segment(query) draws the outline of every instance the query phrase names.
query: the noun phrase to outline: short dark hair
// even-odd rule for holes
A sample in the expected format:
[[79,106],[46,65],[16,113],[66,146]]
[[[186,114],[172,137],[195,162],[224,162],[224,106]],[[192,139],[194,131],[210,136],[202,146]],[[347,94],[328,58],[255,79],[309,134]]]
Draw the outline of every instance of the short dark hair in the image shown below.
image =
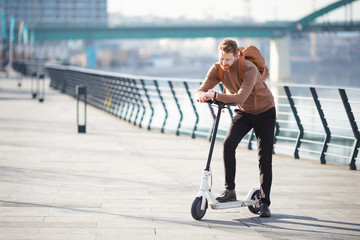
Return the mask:
[[238,47],[237,42],[231,39],[227,38],[222,41],[219,46],[219,50],[221,50],[226,53],[233,53],[234,56],[236,56],[238,52]]

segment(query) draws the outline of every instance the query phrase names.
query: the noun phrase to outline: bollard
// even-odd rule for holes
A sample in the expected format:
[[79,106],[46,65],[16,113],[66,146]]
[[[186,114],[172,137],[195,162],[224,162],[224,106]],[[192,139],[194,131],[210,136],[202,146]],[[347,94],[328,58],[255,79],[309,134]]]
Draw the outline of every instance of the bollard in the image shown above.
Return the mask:
[[36,80],[37,73],[35,72],[33,72],[31,76],[31,89],[32,97],[34,100],[37,96],[37,91],[36,87],[37,83],[35,82]]
[[19,71],[17,75],[16,74],[17,84],[19,88],[20,88],[22,84],[22,75]]
[[[40,101],[41,103],[44,101],[45,91],[45,79],[44,74],[40,74],[39,76],[38,83],[39,99],[39,103]],[[42,85],[41,83],[42,81]],[[41,88],[40,86],[41,84]]]
[[[78,133],[86,133],[86,107],[87,103],[86,98],[86,86],[82,85],[77,85],[76,88],[77,107],[77,119]],[[84,121],[83,125],[80,125],[79,120],[79,108],[81,97],[82,96],[84,104],[83,109],[84,107]]]

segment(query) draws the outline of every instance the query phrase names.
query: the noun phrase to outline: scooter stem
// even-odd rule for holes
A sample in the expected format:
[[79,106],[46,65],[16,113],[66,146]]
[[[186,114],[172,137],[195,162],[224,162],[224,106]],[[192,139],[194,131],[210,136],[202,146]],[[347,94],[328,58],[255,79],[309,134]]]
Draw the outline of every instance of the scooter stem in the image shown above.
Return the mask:
[[217,102],[218,108],[218,110],[215,122],[214,123],[214,127],[212,132],[210,148],[207,162],[205,170],[208,171],[210,170],[210,165],[213,151],[215,142],[216,140],[216,136],[218,127],[220,120],[221,112],[225,105],[225,103],[219,102]]

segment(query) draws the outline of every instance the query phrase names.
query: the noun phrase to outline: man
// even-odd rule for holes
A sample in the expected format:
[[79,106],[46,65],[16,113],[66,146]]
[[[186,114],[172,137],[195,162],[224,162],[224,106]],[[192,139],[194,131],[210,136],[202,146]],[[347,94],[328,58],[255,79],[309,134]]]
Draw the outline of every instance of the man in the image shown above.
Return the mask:
[[[275,121],[276,116],[274,99],[272,94],[264,81],[268,76],[267,70],[261,75],[256,65],[252,61],[245,60],[244,73],[243,82],[239,77],[238,70],[239,53],[236,41],[229,39],[224,39],[219,46],[219,62],[214,64],[209,70],[207,75],[201,86],[197,91],[197,95],[199,102],[203,102],[213,99],[226,103],[236,103],[238,108],[234,112],[236,113],[231,122],[229,130],[223,144],[223,156],[225,172],[225,187],[226,189],[220,197],[215,199],[220,202],[236,201],[235,182],[236,160],[235,155],[237,146],[245,135],[253,128],[257,139],[260,176],[260,192],[261,198],[260,217],[271,217],[270,207],[270,193],[272,181],[272,157],[274,133]],[[222,83],[227,89],[229,93],[216,92],[213,88],[220,83],[219,72],[219,68],[223,68],[224,72]],[[254,87],[256,87],[256,93],[254,93]]]

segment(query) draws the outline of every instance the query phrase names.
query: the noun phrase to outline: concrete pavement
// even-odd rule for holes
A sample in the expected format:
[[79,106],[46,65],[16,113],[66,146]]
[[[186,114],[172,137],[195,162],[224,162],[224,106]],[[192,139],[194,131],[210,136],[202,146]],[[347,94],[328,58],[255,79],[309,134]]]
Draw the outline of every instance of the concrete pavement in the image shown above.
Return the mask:
[[[168,134],[142,129],[88,105],[87,134],[78,134],[76,123],[76,100],[51,89],[46,89],[45,102],[41,103],[31,98],[29,78],[24,80],[21,88],[17,87],[16,79],[0,78],[0,240],[27,239],[115,240],[120,239],[214,239],[218,240],[245,239],[360,239],[360,171],[351,171],[346,167],[331,165],[321,165],[317,162],[306,160],[296,160],[290,157],[274,155],[271,218],[263,219],[243,208],[224,210],[213,210],[209,208],[203,220],[197,222],[191,217],[190,208],[199,186],[209,146],[206,140]],[[257,152],[239,148],[236,180],[238,198],[245,197],[249,189],[258,184]],[[216,195],[222,191],[224,178],[221,155],[221,142],[216,144],[212,165],[213,177],[213,191]]]

